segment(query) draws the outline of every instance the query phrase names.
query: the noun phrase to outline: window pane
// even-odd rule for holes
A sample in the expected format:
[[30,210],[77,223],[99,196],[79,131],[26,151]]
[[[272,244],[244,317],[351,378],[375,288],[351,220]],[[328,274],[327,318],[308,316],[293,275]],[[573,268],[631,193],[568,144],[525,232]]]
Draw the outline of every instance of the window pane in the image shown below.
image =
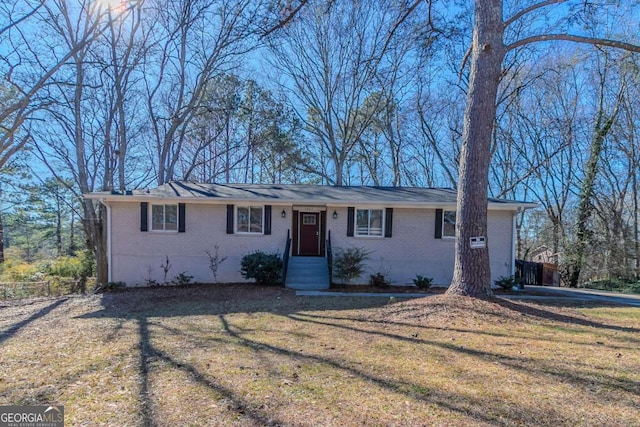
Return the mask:
[[368,235],[369,223],[369,210],[356,210],[356,235]]
[[177,205],[165,205],[165,230],[173,231],[177,230],[178,217]]
[[237,207],[237,232],[249,232],[249,208],[243,207]]
[[370,220],[369,235],[376,236],[382,236],[382,210],[370,210]]
[[303,217],[303,225],[316,225],[316,216],[311,214],[304,214]]
[[254,233],[262,233],[262,208],[256,207],[250,207],[250,231]]
[[455,211],[443,211],[443,236],[451,237],[455,237],[456,213]]
[[152,205],[152,230],[164,230],[164,205]]
[[383,232],[383,211],[380,209],[375,209],[371,210],[367,209],[358,209],[356,212],[356,227],[355,234],[363,236],[382,236]]

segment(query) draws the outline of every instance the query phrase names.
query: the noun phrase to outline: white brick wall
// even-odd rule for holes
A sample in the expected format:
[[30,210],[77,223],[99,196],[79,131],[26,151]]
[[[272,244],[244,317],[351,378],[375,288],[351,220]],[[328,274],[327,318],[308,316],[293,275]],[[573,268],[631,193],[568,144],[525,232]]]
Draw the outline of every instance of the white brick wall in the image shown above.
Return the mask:
[[[451,238],[435,239],[435,209],[394,209],[393,215],[392,238],[346,237],[347,219],[347,208],[336,209],[339,215],[338,220],[328,219],[328,228],[332,230],[331,234],[333,247],[363,247],[371,251],[365,274],[360,278],[359,283],[367,283],[369,275],[380,271],[395,284],[410,284],[417,274],[433,278],[433,284],[449,285],[453,275],[454,253],[455,240]],[[490,211],[487,241],[490,253],[492,280],[510,275],[512,258],[511,252],[512,212],[506,211]]]
[[[287,214],[286,219],[281,217],[282,206],[273,205],[271,236],[257,235],[226,234],[226,205],[186,204],[186,233],[140,232],[140,203],[114,203],[111,208],[112,254],[111,281],[122,281],[129,285],[144,284],[148,277],[161,283],[163,277],[162,264],[167,254],[172,266],[166,278],[170,280],[182,272],[195,277],[193,281],[206,282],[214,281],[205,250],[213,251],[215,245],[219,246],[219,255],[228,257],[218,270],[218,282],[239,282],[244,280],[239,272],[241,258],[246,254],[259,249],[264,251],[281,253],[284,248],[287,232],[292,226],[291,207],[285,207]],[[370,274],[380,271],[395,284],[411,283],[416,274],[434,278],[434,284],[448,284],[452,278],[453,266],[454,238],[434,239],[435,209],[405,209],[395,208],[393,214],[393,234],[391,238],[346,237],[347,209],[328,207],[327,212],[327,228],[331,233],[333,247],[363,247],[371,250],[371,258],[367,263],[366,272],[358,282],[366,283]],[[488,241],[493,279],[510,274],[512,259],[512,211],[490,211]],[[331,218],[334,210],[339,214],[337,219]]]
[[219,266],[218,273],[218,282],[239,282],[244,281],[239,271],[241,258],[248,253],[258,249],[269,252],[282,252],[285,246],[287,229],[290,225],[290,214],[284,220],[280,215],[282,207],[273,206],[272,235],[260,235],[226,234],[226,205],[186,204],[186,214],[185,233],[167,232],[140,232],[140,203],[116,203],[112,208],[112,281],[122,281],[129,285],[144,284],[148,276],[148,265],[152,270],[151,279],[161,282],[164,274],[161,266],[167,254],[172,265],[168,275],[169,281],[182,272],[195,277],[193,281],[206,282],[213,282],[213,276],[209,266],[209,259],[205,252],[207,249],[213,253],[215,244],[219,246],[219,254],[228,258]]

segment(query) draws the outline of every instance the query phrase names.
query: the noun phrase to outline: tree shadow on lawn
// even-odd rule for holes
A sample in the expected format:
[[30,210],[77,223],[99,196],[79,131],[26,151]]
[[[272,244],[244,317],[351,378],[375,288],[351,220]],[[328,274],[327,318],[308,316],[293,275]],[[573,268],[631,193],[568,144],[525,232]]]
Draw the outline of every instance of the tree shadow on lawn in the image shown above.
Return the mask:
[[[448,332],[454,332],[464,334],[478,334],[490,337],[514,339],[525,339],[530,338],[526,335],[516,335],[513,330],[504,330],[504,332],[500,332],[450,326],[438,326],[434,325],[376,319],[370,319],[347,317],[314,314],[308,313],[304,313],[304,317],[311,319],[324,320],[349,321],[367,324],[381,324],[425,330]],[[569,341],[565,338],[559,338],[552,336],[538,336],[535,340],[546,341],[552,343],[571,343],[576,345],[589,346],[593,346],[593,343],[574,341]],[[607,344],[607,348],[621,350],[637,350],[638,346],[634,344],[628,346]]]
[[265,312],[277,314],[284,314],[308,310],[345,310],[373,308],[385,305],[390,300],[383,298],[353,297],[349,296],[324,298],[320,297],[297,297],[294,290],[271,286],[259,286],[251,284],[216,285],[195,285],[141,288],[132,288],[117,292],[103,294],[101,301],[102,309],[82,316],[82,318],[95,318],[106,317],[123,319],[144,317],[177,317],[242,313],[247,314]]
[[[640,328],[628,327],[613,325],[576,316],[558,313],[544,308],[545,301],[535,301],[535,305],[518,303],[504,298],[494,298],[493,302],[513,312],[528,316],[532,316],[541,319],[565,323],[569,325],[576,325],[622,332],[635,333],[640,333]],[[613,303],[590,301],[582,306],[588,307],[628,307],[626,306]]]
[[30,324],[35,321],[46,316],[52,311],[64,303],[69,299],[67,298],[60,298],[62,299],[57,299],[50,304],[44,307],[37,311],[27,318],[14,324],[11,326],[0,332],[0,344],[12,337],[16,334],[22,329]]
[[[383,389],[398,394],[494,425],[509,425],[526,419],[553,419],[559,424],[570,422],[568,415],[558,412],[553,414],[533,406],[516,411],[518,415],[496,409],[493,415],[482,409],[491,403],[471,396],[457,396],[438,389],[424,390],[423,386],[416,383],[381,377],[362,369],[349,366],[339,359],[306,351],[296,351],[246,337],[249,331],[233,325],[226,315],[236,314],[269,313],[282,316],[297,322],[309,323],[324,327],[344,329],[359,334],[375,335],[394,340],[437,347],[453,353],[474,357],[481,361],[501,364],[506,368],[556,378],[561,382],[568,382],[582,388],[595,384],[631,393],[638,394],[638,383],[619,379],[573,366],[565,368],[527,358],[520,358],[439,341],[419,339],[376,330],[366,330],[339,322],[372,322],[368,320],[339,315],[321,319],[310,311],[343,311],[381,307],[389,304],[389,299],[354,297],[296,297],[293,291],[281,288],[261,287],[250,285],[204,285],[164,288],[136,289],[102,296],[102,309],[83,315],[78,318],[114,318],[120,321],[131,320],[138,323],[140,355],[138,370],[141,376],[140,391],[140,413],[145,427],[159,425],[154,414],[150,378],[155,360],[161,360],[174,369],[182,372],[195,382],[217,393],[230,403],[226,408],[256,425],[291,425],[291,423],[279,420],[264,407],[248,401],[238,392],[224,385],[195,365],[182,360],[179,353],[173,354],[154,345],[150,327],[166,329],[171,335],[189,334],[189,331],[162,324],[163,318],[209,315],[217,317],[226,333],[235,343],[265,357],[270,354],[288,357],[294,363],[307,362],[323,364],[336,370],[374,384]],[[562,315],[539,307],[531,308],[499,298],[495,303],[515,312],[571,324],[636,333],[636,328],[623,328],[568,315]],[[202,338],[195,333],[188,337],[194,341]]]
[[[486,322],[492,319],[501,323],[512,321],[527,323],[531,317],[542,323],[564,324],[578,333],[585,333],[589,331],[578,327],[584,327],[628,333],[631,335],[619,339],[630,343],[630,346],[622,346],[610,345],[609,348],[622,350],[637,349],[640,344],[640,329],[626,326],[615,325],[590,319],[586,315],[561,313],[558,309],[595,308],[627,308],[628,306],[602,301],[566,300],[530,300],[525,302],[513,301],[503,298],[493,298],[482,302],[495,304],[497,309],[489,309],[482,303],[477,306],[467,304],[461,309],[454,306],[454,309],[469,311],[471,317],[476,314],[485,317]],[[314,314],[306,313],[305,316],[320,319],[328,319],[350,321],[373,324],[380,324],[436,330],[481,334],[494,337],[517,338],[510,330],[506,329],[502,332],[455,327],[458,313],[447,310],[448,301],[431,304],[424,298],[409,300],[402,304],[393,304],[388,316],[371,318],[359,317],[348,317],[333,315]],[[566,339],[560,340],[552,336],[541,336],[536,339],[552,342],[566,342]],[[442,322],[442,314],[451,318],[451,323]],[[576,341],[573,344],[584,345],[590,345],[588,343]],[[432,316],[437,319],[431,323]]]
[[629,379],[616,378],[596,370],[589,371],[593,366],[586,364],[573,365],[562,369],[554,360],[550,363],[545,363],[539,359],[527,357],[516,357],[499,353],[476,349],[450,343],[433,340],[426,340],[413,336],[403,336],[391,333],[374,330],[367,330],[328,321],[322,321],[306,313],[289,315],[290,319],[326,326],[393,339],[410,343],[427,345],[440,348],[451,352],[471,356],[485,362],[496,363],[515,370],[539,375],[543,375],[557,378],[562,383],[568,382],[580,387],[589,387],[595,384],[612,389],[616,389],[636,395],[640,394],[640,383]]
[[[287,357],[298,363],[307,362],[325,365],[342,372],[348,377],[356,377],[367,383],[371,383],[389,392],[403,395],[405,399],[414,399],[430,405],[436,405],[444,409],[471,419],[484,422],[492,425],[510,425],[520,423],[525,419],[547,419],[552,418],[557,425],[565,424],[569,421],[566,416],[554,410],[530,407],[525,409],[521,407],[516,413],[506,413],[500,409],[492,410],[488,409],[500,407],[490,397],[484,398],[467,395],[453,394],[437,388],[427,388],[423,385],[408,381],[392,379],[387,376],[383,377],[349,365],[339,358],[334,358],[296,351],[286,348],[244,337],[242,328],[235,327],[223,316],[219,316],[226,332],[242,345],[256,353],[267,352]],[[387,338],[418,344],[425,344],[438,346],[451,352],[483,358],[497,359],[504,356],[481,352],[461,346],[440,343],[375,331],[363,330],[342,325],[318,322],[311,322],[326,326],[342,328],[358,333],[373,334]],[[289,318],[295,321],[306,322],[309,321],[292,313]]]
[[[407,398],[438,406],[467,418],[495,425],[510,425],[521,420],[521,410],[517,415],[501,414],[493,414],[485,409],[490,402],[477,397],[455,395],[436,388],[427,389],[416,383],[392,379],[372,374],[363,369],[353,367],[332,358],[298,351],[244,337],[246,331],[233,325],[223,313],[218,317],[227,335],[238,345],[250,350],[257,356],[271,354],[286,357],[295,365],[303,363],[321,364],[344,374],[343,378],[355,377],[389,392],[401,395]],[[149,321],[145,318],[139,318],[140,342],[141,349],[140,360],[140,371],[142,375],[141,398],[143,426],[157,426],[149,393],[150,376],[154,361],[161,360],[173,368],[182,372],[198,384],[218,393],[228,402],[226,409],[256,425],[273,426],[297,426],[290,421],[278,419],[276,415],[263,409],[269,402],[248,401],[239,393],[223,385],[212,376],[202,371],[196,366],[181,359],[179,354],[173,355],[154,346],[149,328]],[[568,421],[561,413],[550,414],[549,409],[537,411],[530,407],[531,416],[537,419],[551,417],[561,423]],[[446,348],[469,353],[465,349],[451,346]],[[402,337],[389,334],[386,336],[398,339]]]
[[200,371],[197,367],[178,358],[154,346],[151,337],[148,320],[143,317],[138,319],[140,340],[140,364],[139,369],[142,378],[140,391],[141,397],[141,411],[144,427],[151,427],[157,425],[150,396],[150,377],[154,361],[159,360],[168,364],[171,368],[181,371],[198,384],[221,395],[228,403],[227,410],[235,412],[238,417],[244,418],[263,426],[281,426],[286,424],[275,418],[267,412],[254,405],[242,398],[240,394],[218,382],[215,378]]
[[[162,318],[188,318],[192,316],[214,316],[218,317],[230,314],[272,313],[285,316],[290,313],[306,310],[350,310],[377,307],[386,304],[388,300],[377,298],[347,297],[343,298],[311,298],[296,297],[294,291],[278,287],[260,287],[250,284],[244,285],[196,285],[129,289],[119,292],[104,294],[101,299],[101,309],[76,317],[80,319],[110,318],[116,320],[116,328],[107,335],[112,340],[122,328],[123,322],[134,321],[138,324],[140,353],[138,370],[141,377],[139,393],[140,397],[140,415],[144,426],[158,426],[153,407],[150,378],[155,360],[161,360],[173,368],[184,372],[193,380],[220,394],[229,403],[228,408],[255,425],[285,425],[268,413],[243,400],[241,396],[200,371],[194,366],[179,360],[178,355],[174,356],[154,346],[149,329],[151,325],[160,328],[173,335],[188,335],[190,333],[161,323]],[[189,339],[198,339],[198,335],[192,334]]]

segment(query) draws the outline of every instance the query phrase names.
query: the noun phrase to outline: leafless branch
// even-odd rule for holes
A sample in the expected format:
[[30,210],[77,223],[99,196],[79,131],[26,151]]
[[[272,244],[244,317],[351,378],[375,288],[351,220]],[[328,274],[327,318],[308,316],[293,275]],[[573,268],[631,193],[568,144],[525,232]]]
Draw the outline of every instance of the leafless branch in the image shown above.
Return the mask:
[[19,24],[35,14],[44,4],[47,0],[40,0],[40,1],[37,6],[36,5],[33,9],[14,21],[10,21],[9,24],[4,27],[0,29],[0,35],[7,31],[13,27],[19,25]]
[[460,68],[458,76],[458,81],[461,81],[463,76],[464,69],[472,53],[472,46],[470,46],[465,53]]
[[566,34],[543,34],[525,38],[514,42],[506,46],[506,50],[509,51],[522,46],[538,42],[553,41],[568,41],[586,44],[590,44],[596,46],[604,46],[616,48],[634,52],[640,52],[640,45],[639,45],[608,39],[581,36]]
[[292,21],[299,12],[308,2],[308,0],[300,0],[296,8],[290,11],[284,18],[279,21],[275,25],[268,29],[262,34],[261,38],[264,38],[268,36],[279,29],[285,27],[288,23]]
[[544,7],[551,5],[563,3],[569,0],[547,0],[542,2],[534,4],[524,9],[505,21],[504,26],[505,28],[509,26],[516,21],[529,13]]

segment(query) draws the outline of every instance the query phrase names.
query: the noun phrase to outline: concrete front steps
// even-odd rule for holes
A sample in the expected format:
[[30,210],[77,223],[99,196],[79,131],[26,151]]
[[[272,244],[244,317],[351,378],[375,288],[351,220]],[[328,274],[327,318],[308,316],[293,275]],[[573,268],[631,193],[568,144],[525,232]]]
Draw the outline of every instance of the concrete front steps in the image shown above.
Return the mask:
[[309,257],[293,256],[289,258],[287,274],[285,285],[288,288],[299,290],[322,290],[329,289],[330,285],[327,259],[323,257]]

